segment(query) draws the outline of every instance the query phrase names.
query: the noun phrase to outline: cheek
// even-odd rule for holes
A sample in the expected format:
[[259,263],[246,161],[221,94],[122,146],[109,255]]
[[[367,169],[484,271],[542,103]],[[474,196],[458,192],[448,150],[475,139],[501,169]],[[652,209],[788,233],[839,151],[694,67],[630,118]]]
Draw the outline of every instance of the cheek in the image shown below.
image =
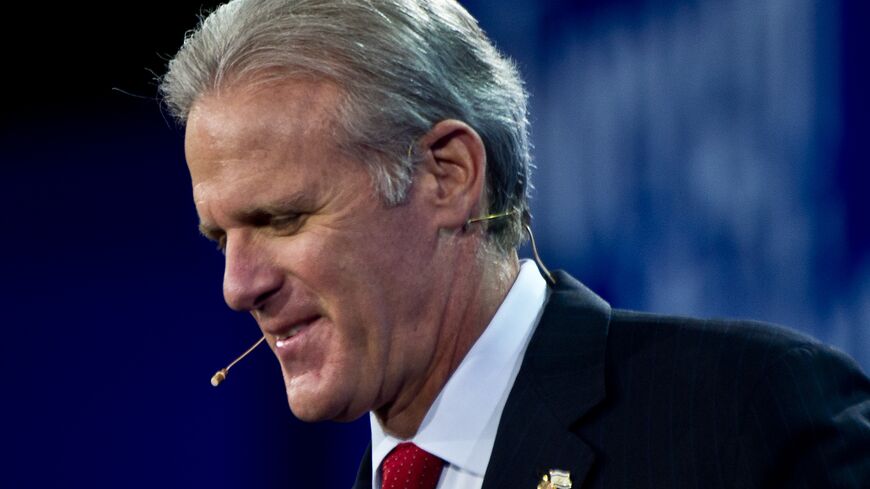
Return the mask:
[[[385,339],[382,329],[389,321],[390,308],[385,302],[391,294],[385,291],[379,272],[384,267],[368,254],[370,242],[344,239],[344,235],[318,229],[288,239],[281,247],[284,252],[284,259],[291,259],[295,262],[284,267],[310,298],[316,300],[325,314],[331,321],[331,330],[328,341],[331,356],[325,360],[331,363],[371,364],[370,357],[377,357],[375,352],[384,349]],[[383,257],[384,253],[376,253],[378,258]]]
[[[421,310],[418,302],[425,301],[427,284],[424,261],[419,258],[423,236],[416,235],[406,226],[397,228],[395,223],[378,221],[366,226],[338,230],[325,226],[314,226],[295,236],[286,239],[282,247],[283,259],[292,260],[286,267],[309,290],[332,321],[335,330],[329,341],[329,363],[343,368],[372,370],[372,375],[385,369],[391,354],[402,356],[402,352],[392,351],[408,342],[408,329],[414,330]],[[344,376],[355,377],[360,372],[345,372]],[[387,228],[391,233],[379,231]]]
[[377,310],[384,298],[390,295],[384,291],[385,285],[382,273],[390,262],[390,253],[388,249],[373,242],[370,237],[361,236],[357,233],[337,232],[327,229],[310,231],[297,237],[294,246],[300,259],[294,268],[297,278],[305,284],[317,296],[325,310],[337,320],[356,322],[371,320],[370,314]]
[[352,418],[374,408],[385,385],[385,379],[389,378],[387,356],[372,331],[361,327],[357,324],[345,324],[336,325],[334,333],[329,339],[323,363],[317,374],[317,384],[325,398],[333,400],[338,408],[352,414]]

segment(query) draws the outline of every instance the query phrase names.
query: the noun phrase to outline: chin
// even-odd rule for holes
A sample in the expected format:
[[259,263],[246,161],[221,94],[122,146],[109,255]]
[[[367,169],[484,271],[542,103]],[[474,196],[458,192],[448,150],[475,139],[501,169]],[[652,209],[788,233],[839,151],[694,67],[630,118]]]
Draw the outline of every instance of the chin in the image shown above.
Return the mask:
[[288,404],[293,415],[301,421],[310,422],[326,421],[332,419],[337,413],[323,402],[318,402],[310,396],[297,393],[292,393],[288,388],[287,395]]
[[332,406],[333,401],[324,393],[302,388],[286,383],[285,385],[288,404],[294,416],[299,419],[306,422],[314,422],[330,420],[338,414],[338,409]]
[[306,422],[333,421],[352,421],[367,413],[367,410],[352,410],[349,395],[327,389],[322,386],[316,386],[306,385],[298,377],[294,382],[285,384],[288,403],[291,410],[295,417]]
[[328,402],[318,402],[312,399],[305,399],[304,396],[291,396],[288,392],[288,403],[291,411],[296,418],[305,422],[315,422],[328,421],[347,422],[354,421],[368,412],[366,411],[356,412],[330,405]]
[[320,371],[291,375],[286,369],[282,368],[287,399],[291,411],[296,418],[305,422],[335,421],[342,422],[353,421],[368,413],[370,404],[366,402],[359,388],[345,376],[337,375],[333,372],[324,372]]

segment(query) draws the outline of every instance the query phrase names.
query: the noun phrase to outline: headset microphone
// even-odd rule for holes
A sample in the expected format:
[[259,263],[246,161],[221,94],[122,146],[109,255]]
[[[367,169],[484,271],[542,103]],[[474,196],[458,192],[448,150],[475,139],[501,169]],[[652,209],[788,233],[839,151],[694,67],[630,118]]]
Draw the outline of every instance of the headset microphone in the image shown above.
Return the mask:
[[249,354],[265,340],[265,336],[263,336],[253,345],[241,355],[232,362],[226,367],[218,371],[212,376],[211,381],[211,385],[216,387],[222,382],[226,379],[228,372],[234,365],[245,357]]
[[[528,213],[524,212],[522,216],[523,226],[529,236],[535,261],[545,278],[554,286],[556,282],[553,276],[540,259],[533,233],[529,225],[530,217]],[[226,379],[229,369],[249,354],[265,340],[265,336],[260,338],[257,342],[232,362],[226,367],[216,372],[211,379],[211,385],[216,387]],[[471,224],[479,223],[484,223],[503,218],[519,213],[519,209],[514,209],[510,211],[494,214],[485,215],[480,217],[469,219],[466,223],[463,229],[467,229]]]

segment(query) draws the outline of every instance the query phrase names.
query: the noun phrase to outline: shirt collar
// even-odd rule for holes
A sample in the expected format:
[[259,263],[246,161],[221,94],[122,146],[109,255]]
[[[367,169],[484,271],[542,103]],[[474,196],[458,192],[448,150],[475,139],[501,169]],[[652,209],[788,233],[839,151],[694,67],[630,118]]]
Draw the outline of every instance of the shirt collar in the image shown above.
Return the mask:
[[[410,441],[461,470],[483,477],[491,454],[501,414],[532,333],[538,321],[547,297],[547,285],[533,261],[522,259],[518,277],[487,327],[469,351],[437,397],[424,418],[417,433]],[[403,441],[384,432],[375,414],[370,412],[372,440],[372,475],[374,488],[381,462],[395,446]]]

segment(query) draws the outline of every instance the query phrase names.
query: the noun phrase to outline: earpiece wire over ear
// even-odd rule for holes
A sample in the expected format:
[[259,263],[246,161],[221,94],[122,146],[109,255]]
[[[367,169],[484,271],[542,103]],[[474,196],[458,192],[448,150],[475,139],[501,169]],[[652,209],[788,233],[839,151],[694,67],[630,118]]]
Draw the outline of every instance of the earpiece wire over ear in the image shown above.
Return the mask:
[[[556,281],[552,274],[544,264],[540,257],[532,230],[529,223],[531,219],[528,212],[523,212],[523,226],[529,237],[534,260],[542,273],[551,285],[555,285]],[[463,231],[466,231],[472,224],[490,221],[511,216],[520,213],[519,209],[514,208],[508,211],[480,216],[468,219],[463,226]]]

